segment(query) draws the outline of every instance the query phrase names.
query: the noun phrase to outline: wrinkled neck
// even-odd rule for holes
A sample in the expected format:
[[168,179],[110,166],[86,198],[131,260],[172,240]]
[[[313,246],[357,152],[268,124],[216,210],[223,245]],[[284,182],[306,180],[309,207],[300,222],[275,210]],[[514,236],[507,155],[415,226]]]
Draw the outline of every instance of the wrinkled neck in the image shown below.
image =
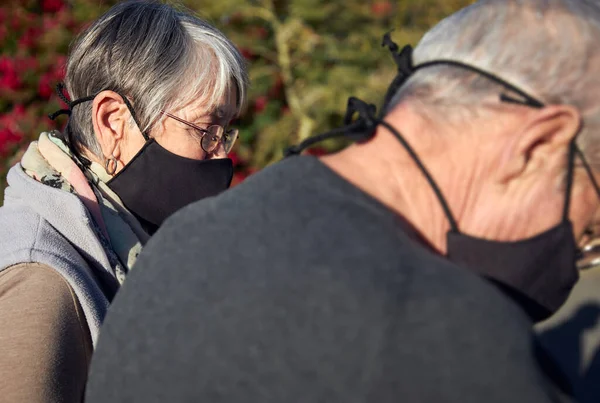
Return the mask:
[[[442,204],[428,181],[413,159],[396,138],[385,128],[380,126],[374,138],[367,142],[351,146],[339,153],[323,158],[324,162],[340,175],[402,216],[421,236],[429,244],[442,254],[446,253],[446,234],[450,228],[449,220],[442,208]],[[459,197],[463,194],[466,199],[476,184],[477,170],[470,169],[478,164],[453,157],[455,148],[462,146],[458,143],[451,144],[446,139],[451,138],[450,134],[444,133],[445,139],[431,137],[432,130],[425,122],[407,119],[394,126],[406,139],[439,187],[450,206],[459,206],[467,204]]]

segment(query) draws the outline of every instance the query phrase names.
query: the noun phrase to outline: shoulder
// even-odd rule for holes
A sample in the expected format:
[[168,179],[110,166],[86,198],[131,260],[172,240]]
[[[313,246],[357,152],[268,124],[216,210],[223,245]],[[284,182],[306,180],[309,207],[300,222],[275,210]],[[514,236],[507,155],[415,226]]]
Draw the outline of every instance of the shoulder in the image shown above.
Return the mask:
[[[60,294],[69,294],[70,287],[64,278],[52,268],[46,265],[38,263],[22,263],[13,265],[0,272],[0,286],[6,293],[16,289],[20,291],[26,291],[33,287],[39,287],[43,289],[62,291]],[[3,299],[7,295],[2,295]]]
[[35,263],[27,263],[9,267],[0,273],[0,344],[6,353],[0,356],[0,390],[5,399],[12,401],[42,402],[47,401],[79,401],[82,396],[92,348],[91,338],[80,305],[71,288],[63,277],[53,269],[47,266]]
[[[37,263],[23,263],[9,267],[0,273],[0,304],[2,308],[0,312],[0,318],[7,320],[14,319],[18,321],[23,312],[28,312],[27,321],[33,324],[37,322],[48,322],[59,329],[68,323],[81,325],[83,335],[86,327],[79,302],[72,288],[63,276],[54,269],[46,265]],[[45,325],[44,327],[49,331],[54,331]]]
[[310,205],[307,195],[316,196],[302,189],[314,181],[298,180],[298,172],[314,169],[314,165],[320,163],[302,158],[294,158],[293,161],[281,161],[253,175],[237,186],[215,197],[208,198],[191,204],[178,211],[168,219],[146,245],[141,256],[162,257],[155,265],[165,265],[165,260],[178,259],[187,259],[183,256],[194,251],[218,252],[220,248],[226,248],[225,243],[229,241],[235,242],[237,246],[244,246],[269,243],[274,247],[283,238],[278,238],[276,228],[291,228],[306,224],[303,220],[314,213],[316,206]]
[[536,329],[542,342],[548,353],[557,363],[572,383],[579,398],[583,401],[600,401],[600,390],[597,385],[600,374],[600,293],[600,268],[593,268],[581,272],[580,278],[566,302],[556,314],[544,322],[538,324]]
[[[218,196],[201,200],[182,209],[165,222],[165,227],[173,227],[183,223],[199,219],[206,220],[219,220],[230,217],[238,217],[249,213],[253,216],[259,216],[264,215],[265,211],[274,204],[285,205],[296,208],[300,206],[299,202],[306,198],[310,193],[306,191],[307,186],[314,189],[319,187],[323,174],[330,171],[314,157],[294,157],[276,163],[252,175],[240,184]],[[277,213],[277,211],[269,211],[269,213]],[[223,212],[227,213],[224,218]]]
[[[281,393],[277,400],[288,401],[308,390],[305,400],[347,401],[349,396],[363,396],[370,391],[369,400],[384,402],[396,401],[400,395],[405,402],[439,401],[452,402],[551,402],[549,383],[539,368],[530,325],[519,311],[483,280],[464,274],[450,264],[436,264],[435,259],[421,259],[410,264],[378,262],[378,257],[343,267],[330,261],[312,261],[300,266],[278,261],[265,262],[264,266],[229,264],[226,255],[220,265],[204,267],[202,256],[198,256],[196,272],[169,276],[158,281],[145,275],[143,267],[134,272],[117,297],[103,329],[89,390],[93,401],[127,401],[140,393],[139,401],[182,400],[190,396],[200,397],[221,396],[223,401],[264,400],[264,393]],[[125,375],[120,379],[114,375],[118,369]],[[151,379],[163,379],[159,387]],[[169,271],[178,272],[179,266],[175,264]],[[127,337],[132,331],[139,335],[134,338]]]
[[44,218],[30,207],[23,203],[11,203],[11,204],[0,207],[0,271],[9,266],[20,263],[32,261],[31,256],[34,250],[39,250],[44,248],[44,246],[51,244],[55,250],[59,242],[64,245],[60,248],[66,247],[67,242],[62,237]]
[[41,215],[28,205],[19,203],[13,203],[0,207],[0,271],[16,264],[34,262],[43,257],[43,260],[56,260],[58,255],[64,260],[69,260],[76,264],[81,265],[83,261],[79,254],[70,242]]

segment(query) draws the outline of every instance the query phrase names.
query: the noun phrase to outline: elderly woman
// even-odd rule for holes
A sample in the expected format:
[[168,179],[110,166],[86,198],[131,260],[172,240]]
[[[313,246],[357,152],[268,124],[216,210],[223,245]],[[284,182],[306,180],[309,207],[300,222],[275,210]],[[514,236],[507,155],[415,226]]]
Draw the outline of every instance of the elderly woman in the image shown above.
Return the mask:
[[0,210],[0,355],[0,393],[3,401],[33,402],[78,401],[82,399],[88,365],[107,307],[149,237],[172,212],[196,200],[214,195],[228,188],[232,177],[232,161],[226,157],[237,137],[237,130],[229,127],[230,122],[239,112],[245,100],[247,76],[243,59],[233,44],[218,30],[194,16],[152,1],[130,1],[115,6],[90,26],[72,46],[65,79],[68,109],[57,112],[70,115],[65,132],[42,133],[38,141],[31,144],[21,160],[9,173],[4,205]]

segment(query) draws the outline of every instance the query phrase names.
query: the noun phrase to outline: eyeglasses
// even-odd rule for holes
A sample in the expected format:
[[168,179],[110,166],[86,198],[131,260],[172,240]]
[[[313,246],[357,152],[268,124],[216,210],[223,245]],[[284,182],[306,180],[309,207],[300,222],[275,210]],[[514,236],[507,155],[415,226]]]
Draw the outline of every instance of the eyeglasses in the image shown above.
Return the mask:
[[577,263],[579,269],[583,270],[593,268],[600,266],[600,223],[596,219],[584,232],[583,236],[579,243],[579,259]]
[[584,244],[584,245],[581,249],[581,254],[579,259],[577,262],[577,267],[581,270],[591,269],[600,266],[600,238],[595,238]]
[[[577,262],[577,265],[580,270],[590,269],[600,266],[600,223],[596,218],[584,232],[583,242],[579,245],[580,256]],[[600,198],[600,187],[595,177],[591,167],[584,156],[582,151],[578,148],[576,148],[576,153],[579,154],[580,160],[599,198]]]
[[188,126],[194,129],[200,133],[201,145],[202,149],[207,153],[213,153],[222,142],[225,153],[229,154],[238,137],[239,131],[234,128],[226,130],[220,125],[213,125],[209,126],[205,129],[198,126],[192,123],[182,119],[172,114],[162,111],[163,114]]

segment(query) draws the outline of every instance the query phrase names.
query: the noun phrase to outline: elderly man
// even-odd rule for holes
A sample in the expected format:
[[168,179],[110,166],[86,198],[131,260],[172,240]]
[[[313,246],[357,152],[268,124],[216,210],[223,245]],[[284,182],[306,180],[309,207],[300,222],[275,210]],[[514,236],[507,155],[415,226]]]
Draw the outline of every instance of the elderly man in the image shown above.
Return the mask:
[[439,22],[412,51],[392,49],[400,71],[391,88],[382,121],[376,118],[370,106],[352,101],[361,118],[341,131],[362,141],[326,158],[294,156],[261,172],[233,190],[178,212],[151,241],[108,314],[92,366],[88,402],[477,402],[554,402],[568,392],[559,371],[538,347],[531,328],[533,321],[547,317],[563,303],[577,278],[575,243],[590,223],[599,204],[592,171],[598,136],[600,8],[584,0],[483,0]]

